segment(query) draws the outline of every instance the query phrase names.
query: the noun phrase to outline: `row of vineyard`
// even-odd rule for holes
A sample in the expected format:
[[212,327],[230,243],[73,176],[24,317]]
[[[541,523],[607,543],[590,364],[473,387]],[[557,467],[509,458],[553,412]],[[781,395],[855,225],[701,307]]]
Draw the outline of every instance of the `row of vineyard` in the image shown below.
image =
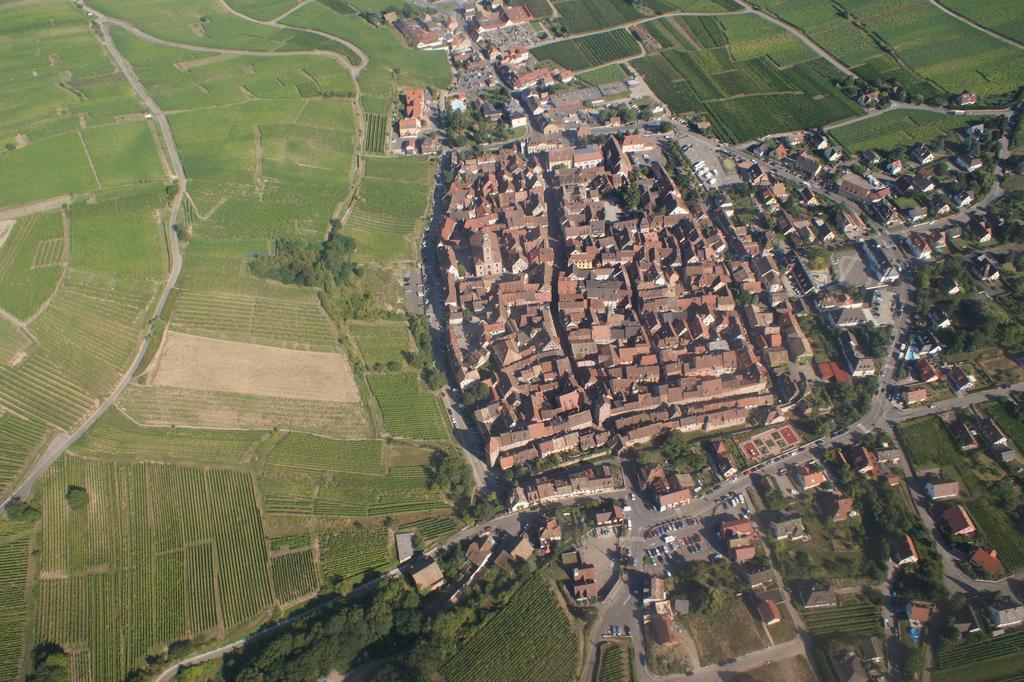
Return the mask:
[[372,530],[337,533],[323,536],[320,539],[320,561],[325,579],[337,578],[345,580],[362,576],[369,571],[383,572],[392,566],[394,560],[390,538],[387,530]]
[[23,643],[23,633],[26,616],[26,585],[29,551],[29,539],[25,537],[5,540],[0,546],[0,680],[12,680],[17,678]]
[[502,610],[482,626],[440,669],[446,682],[474,682],[485,679],[491,682],[519,682],[523,680],[568,681],[575,680],[579,650],[578,636],[570,622],[567,614],[542,573],[538,573],[521,586]]
[[[146,659],[173,641],[188,640],[221,628],[234,628],[269,615],[274,602],[264,534],[251,475],[233,471],[206,471],[155,464],[113,464],[67,455],[49,470],[40,485],[43,535],[38,607],[34,612],[36,641],[52,641],[71,651],[77,678],[84,680],[123,679],[146,664]],[[71,508],[66,493],[71,485],[85,490],[89,501],[79,508]]]

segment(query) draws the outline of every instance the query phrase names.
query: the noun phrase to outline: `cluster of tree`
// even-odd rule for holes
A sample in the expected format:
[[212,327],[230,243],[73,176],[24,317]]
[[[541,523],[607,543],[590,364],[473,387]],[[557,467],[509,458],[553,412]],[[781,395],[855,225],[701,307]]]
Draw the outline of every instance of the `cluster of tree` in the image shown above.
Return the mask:
[[15,497],[9,502],[5,508],[6,515],[10,521],[20,523],[31,523],[37,520],[41,513],[27,502],[17,497]]
[[274,253],[258,256],[250,264],[252,271],[258,276],[277,280],[287,284],[295,284],[325,288],[331,285],[339,285],[348,282],[352,277],[361,275],[361,270],[353,260],[356,244],[354,239],[341,233],[336,225],[327,240],[318,245],[293,238],[276,239]]
[[744,586],[739,581],[730,563],[725,561],[713,563],[705,562],[688,562],[675,579],[672,594],[673,598],[684,598],[689,599],[692,612],[703,614],[713,614],[720,610]]
[[482,381],[478,381],[471,385],[463,391],[463,403],[468,410],[475,410],[485,405],[493,400],[493,395],[489,386]]
[[1001,223],[997,235],[1001,240],[1015,242],[1024,241],[1024,191],[1019,190],[1006,193],[990,207],[990,213],[999,219]]
[[32,666],[31,671],[26,678],[26,682],[66,682],[69,678],[68,658],[65,651],[60,647],[51,643],[41,643],[34,648],[32,655]]
[[709,466],[706,452],[698,441],[688,440],[681,432],[672,430],[656,438],[652,445],[638,452],[638,459],[645,462],[665,462],[678,471],[693,472],[699,471]]
[[1024,341],[1024,328],[1003,309],[995,303],[971,298],[962,298],[956,305],[952,315],[954,323],[950,329],[940,330],[940,337],[951,353],[973,352],[988,349],[998,348],[1013,349],[1019,348]]
[[639,208],[641,197],[640,183],[635,172],[633,172],[621,188],[620,192],[622,204],[627,211],[634,212]]
[[510,139],[513,135],[513,130],[503,118],[492,119],[483,112],[482,105],[478,102],[472,101],[463,110],[448,110],[446,114],[446,125],[449,144],[455,147],[462,147],[472,145],[480,145],[504,141]]
[[616,117],[624,124],[632,123],[638,120],[649,121],[653,116],[653,110],[649,104],[643,104],[635,109],[627,103],[612,105],[602,108],[597,115],[598,121],[603,124]]
[[473,472],[462,453],[445,450],[437,450],[431,457],[428,478],[431,487],[444,493],[446,497],[452,504],[456,515],[467,522],[494,517],[504,512],[505,508],[495,493],[477,494]]
[[[436,609],[440,601],[422,598],[403,580],[384,579],[372,594],[359,600],[328,604],[309,616],[288,625],[283,632],[226,655],[222,669],[223,679],[234,682],[265,682],[269,680],[308,680],[322,678],[332,670],[345,672],[362,663],[387,658],[387,662],[370,675],[371,682],[427,682],[436,678],[441,665],[498,610],[504,607],[516,592],[516,588],[536,572],[536,564],[531,560],[521,568],[518,576],[512,576],[492,565],[479,574],[478,579],[463,592],[459,604]],[[438,551],[437,560],[446,576],[454,576],[462,559],[463,546],[455,545]]]
[[89,496],[87,490],[81,487],[74,485],[69,485],[65,496],[69,506],[73,510],[78,510],[83,508],[89,503]]
[[416,345],[416,352],[407,352],[403,355],[409,364],[421,370],[422,378],[431,390],[437,390],[446,384],[446,377],[444,371],[435,365],[432,347],[432,337],[428,321],[425,316],[419,316],[409,315],[407,319]]
[[[877,386],[877,377],[860,377],[848,382],[831,382],[822,387],[818,386],[813,389],[808,400],[812,407],[810,413],[805,415],[801,421],[801,428],[817,436],[821,436],[835,427],[852,423],[860,419],[869,408]],[[831,411],[822,408],[827,405],[831,405]]]
[[884,357],[888,351],[892,338],[892,326],[878,326],[867,324],[861,324],[850,328],[862,352],[869,357],[879,359]]
[[685,202],[693,203],[700,199],[700,194],[697,183],[694,181],[689,162],[681,146],[674,139],[666,142],[663,148],[665,158],[668,166],[667,170],[679,189]]
[[882,478],[869,480],[838,461],[833,452],[826,457],[838,485],[854,498],[862,514],[863,524],[867,537],[863,545],[871,565],[872,576],[879,580],[885,577],[893,541],[907,534],[913,539],[919,558],[917,562],[900,567],[892,581],[893,593],[906,599],[936,601],[945,596],[942,562],[926,529],[918,516],[909,506],[899,491]]
[[308,617],[289,624],[282,633],[269,640],[259,641],[225,657],[222,672],[225,679],[252,682],[270,680],[320,679],[332,670],[347,671],[360,661],[396,654],[406,649],[423,635],[424,625],[419,596],[400,580],[384,580],[369,599],[361,602],[339,603],[325,607]]

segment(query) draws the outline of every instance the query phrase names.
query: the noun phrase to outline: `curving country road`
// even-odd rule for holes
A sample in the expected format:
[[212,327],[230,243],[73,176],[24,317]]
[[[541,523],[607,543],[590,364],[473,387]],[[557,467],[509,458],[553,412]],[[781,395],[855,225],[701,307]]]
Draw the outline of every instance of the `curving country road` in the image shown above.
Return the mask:
[[[152,320],[159,318],[165,306],[171,291],[175,286],[181,270],[181,253],[177,235],[174,230],[187,190],[187,177],[166,116],[142,85],[130,65],[123,57],[110,37],[106,16],[87,7],[85,8],[97,16],[104,45],[140,100],[157,124],[176,177],[177,190],[172,200],[166,228],[166,238],[169,247],[170,261],[167,278],[152,313]],[[151,325],[145,335],[132,362],[112,392],[73,433],[60,432],[56,435],[12,494],[0,506],[5,506],[15,497],[25,498],[39,477],[113,405],[130,382],[145,356],[152,338],[153,330]]]
[[370,59],[359,46],[335,35],[311,28],[297,27],[279,23],[279,21],[307,3],[303,2],[277,18],[269,20],[260,20],[240,12],[236,10],[224,0],[218,0],[220,6],[231,14],[250,22],[284,30],[291,30],[300,31],[317,35],[343,46],[358,56],[362,62],[357,65],[352,65],[350,72],[355,79],[368,64]]

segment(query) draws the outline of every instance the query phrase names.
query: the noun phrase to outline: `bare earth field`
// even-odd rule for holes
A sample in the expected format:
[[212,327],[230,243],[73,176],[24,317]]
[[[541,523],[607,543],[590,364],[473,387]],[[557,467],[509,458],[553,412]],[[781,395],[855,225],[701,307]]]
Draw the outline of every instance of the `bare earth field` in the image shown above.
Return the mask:
[[360,398],[350,365],[342,354],[292,350],[192,335],[170,331],[156,360],[155,371],[150,383],[155,386],[218,391],[278,398],[346,403],[358,403]]

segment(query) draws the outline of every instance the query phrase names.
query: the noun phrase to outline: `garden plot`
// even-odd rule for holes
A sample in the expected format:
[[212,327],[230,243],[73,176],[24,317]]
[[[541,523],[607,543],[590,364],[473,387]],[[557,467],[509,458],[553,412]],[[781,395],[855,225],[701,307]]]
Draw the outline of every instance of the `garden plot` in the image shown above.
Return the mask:
[[342,354],[291,350],[196,336],[172,331],[167,333],[163,346],[158,356],[152,381],[153,385],[187,389],[212,390],[280,398],[348,403],[359,403],[360,397],[350,366]]

